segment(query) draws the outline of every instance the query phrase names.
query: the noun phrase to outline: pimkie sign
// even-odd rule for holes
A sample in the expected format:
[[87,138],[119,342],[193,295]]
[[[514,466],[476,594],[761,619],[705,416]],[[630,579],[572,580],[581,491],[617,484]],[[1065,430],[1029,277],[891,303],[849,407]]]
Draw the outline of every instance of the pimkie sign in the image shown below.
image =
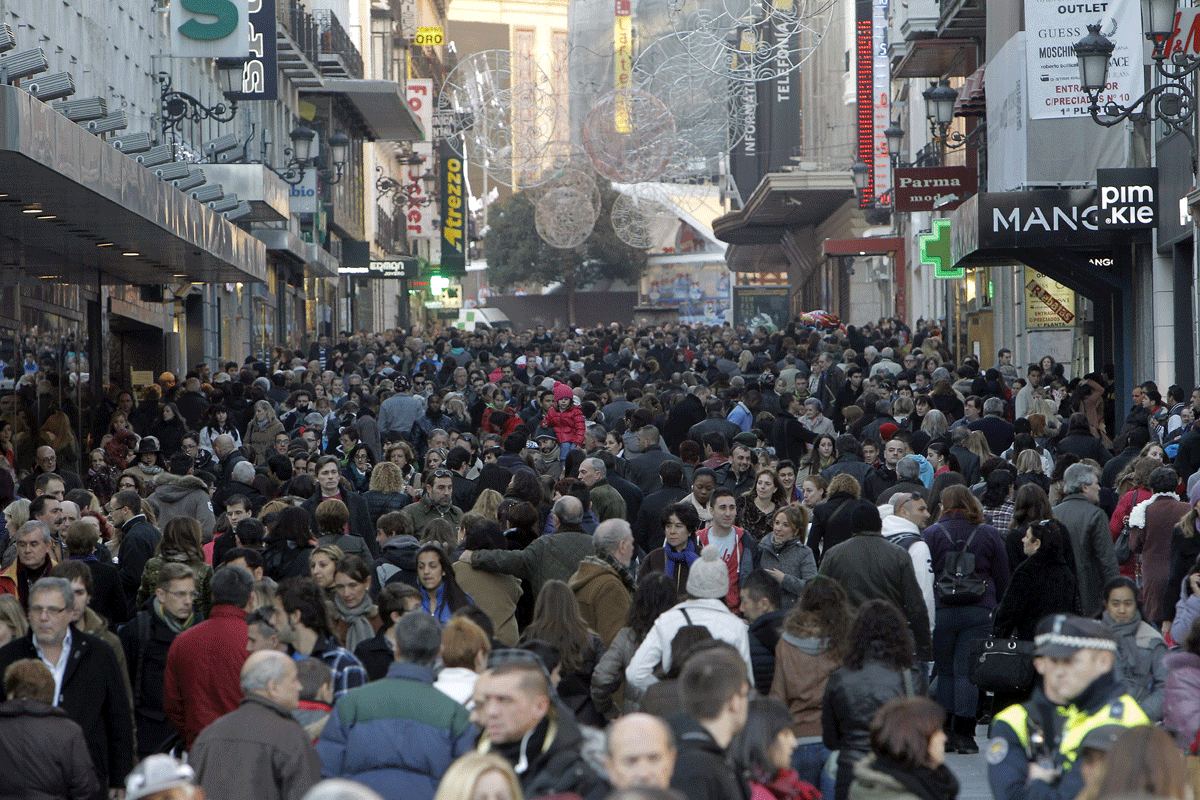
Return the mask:
[[936,209],[945,211],[957,208],[965,198],[977,192],[977,175],[975,170],[967,167],[936,167],[932,168],[899,168],[895,170],[893,192],[895,210],[899,212],[932,211]]

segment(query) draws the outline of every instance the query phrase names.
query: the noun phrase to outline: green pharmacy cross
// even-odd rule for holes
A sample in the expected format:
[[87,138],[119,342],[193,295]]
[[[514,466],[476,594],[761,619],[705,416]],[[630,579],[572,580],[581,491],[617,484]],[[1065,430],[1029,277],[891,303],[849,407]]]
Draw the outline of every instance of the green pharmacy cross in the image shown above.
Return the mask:
[[965,267],[954,267],[951,252],[950,220],[944,219],[936,219],[932,221],[933,232],[928,234],[919,234],[920,252],[920,262],[924,265],[934,266],[934,277],[940,279],[961,278],[965,276]]

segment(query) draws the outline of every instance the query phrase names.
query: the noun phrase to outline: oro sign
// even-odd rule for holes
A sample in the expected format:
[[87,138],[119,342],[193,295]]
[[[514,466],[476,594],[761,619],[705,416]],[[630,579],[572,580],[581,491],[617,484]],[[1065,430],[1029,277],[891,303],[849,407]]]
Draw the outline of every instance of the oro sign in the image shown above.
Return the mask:
[[1158,220],[1158,190],[1159,184],[1157,168],[1132,168],[1128,169],[1097,169],[1097,200],[1098,204],[1097,227],[1101,229],[1135,229],[1156,227]]

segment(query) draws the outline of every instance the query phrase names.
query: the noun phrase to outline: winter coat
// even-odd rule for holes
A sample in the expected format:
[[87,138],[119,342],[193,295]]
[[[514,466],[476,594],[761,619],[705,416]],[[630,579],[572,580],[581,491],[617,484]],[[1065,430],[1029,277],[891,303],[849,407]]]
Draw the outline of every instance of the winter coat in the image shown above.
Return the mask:
[[853,608],[857,608],[869,600],[882,599],[890,602],[906,616],[914,638],[918,660],[932,661],[931,624],[910,558],[907,552],[884,539],[880,533],[859,533],[830,550],[822,561],[818,574],[834,578],[841,583]]
[[813,509],[806,543],[819,564],[827,550],[851,538],[851,517],[857,501],[850,494],[838,493],[830,496]]
[[993,615],[993,635],[1032,641],[1038,622],[1047,615],[1057,613],[1078,614],[1078,590],[1074,572],[1063,555],[1052,559],[1044,550],[1040,549],[1020,563],[1012,575],[1008,587]]
[[[639,701],[643,695],[642,691],[625,680],[625,672],[640,643],[633,629],[624,626],[618,632],[600,659],[592,674],[591,689],[591,698],[596,711],[611,720],[622,714],[633,713],[640,709]],[[614,694],[624,686],[624,705],[621,709],[614,703]]]
[[139,514],[123,524],[120,542],[120,557],[117,569],[121,584],[127,603],[131,609],[136,608],[137,593],[141,583],[142,575],[146,565],[157,549],[161,539],[161,533],[144,515]]
[[759,568],[781,570],[784,574],[781,584],[783,599],[782,609],[786,611],[794,605],[808,580],[817,574],[817,565],[812,550],[804,544],[802,535],[795,536],[782,543],[777,543],[773,533],[769,533],[759,541]]
[[[1181,596],[1175,593],[1186,578],[1187,573],[1200,555],[1200,535],[1193,529],[1185,536],[1182,528],[1178,524],[1172,532],[1171,547],[1171,570],[1164,592],[1163,608],[1165,619],[1173,621],[1177,602]],[[1176,631],[1172,625],[1172,638],[1179,642],[1186,634],[1184,630]]]
[[822,706],[827,681],[832,672],[840,666],[840,659],[835,656],[828,640],[802,636],[799,631],[785,629],[775,649],[775,671],[769,694],[789,706],[793,721],[792,730],[799,740],[822,736]]
[[159,750],[160,746],[176,733],[164,712],[164,677],[169,649],[177,634],[151,609],[139,613],[146,615],[148,637],[143,650],[138,616],[120,628],[118,633],[132,688],[139,759]]
[[1107,517],[1101,509],[1087,500],[1081,492],[1064,497],[1061,503],[1052,508],[1053,517],[1063,523],[1067,529],[1075,562],[1075,571],[1079,589],[1081,611],[1084,616],[1093,617],[1099,613],[1103,605],[1102,590],[1106,582],[1120,575]]
[[449,432],[456,429],[457,425],[454,418],[444,413],[431,414],[427,407],[424,412],[413,422],[410,431],[410,440],[419,457],[423,457],[427,450],[428,442],[434,430],[439,429]]
[[1167,673],[1162,718],[1164,727],[1175,735],[1178,746],[1185,751],[1190,748],[1200,729],[1200,656],[1183,650],[1167,653],[1163,660],[1164,667]]
[[752,666],[752,677],[755,687],[759,694],[764,696],[769,693],[776,667],[776,648],[781,635],[785,612],[781,610],[774,610],[761,615],[749,624],[748,635]]
[[207,486],[202,479],[189,475],[179,476],[164,472],[155,480],[155,492],[146,500],[155,511],[158,525],[160,530],[172,519],[182,517],[195,519],[200,522],[202,533],[206,539],[212,535],[215,524],[215,518]]
[[151,435],[158,439],[161,452],[164,459],[168,459],[176,453],[181,452],[182,448],[182,439],[189,429],[181,418],[176,416],[169,422],[164,421],[160,418],[153,426],[151,430]]
[[262,428],[251,418],[243,438],[244,443],[254,448],[256,455],[255,465],[260,466],[264,465],[268,456],[272,453],[275,437],[280,433],[287,433],[281,421],[277,419],[270,420],[266,426]]
[[[519,776],[523,796],[531,800],[556,795],[575,794],[587,800],[602,800],[609,792],[608,783],[591,768],[581,754],[584,744],[582,732],[569,711],[561,704],[552,701],[549,712],[539,725],[544,732],[544,741],[539,752],[522,751],[522,759],[528,766]],[[479,752],[490,752],[495,748],[485,735],[480,736]]]
[[702,402],[694,395],[689,393],[669,410],[662,431],[663,438],[671,452],[677,453],[679,446],[688,436],[689,429],[694,425],[704,421],[706,417]]
[[[643,559],[639,568],[638,577],[639,582],[652,572],[660,572],[665,574],[666,560],[666,550],[662,547],[653,550]],[[673,577],[673,581],[677,596],[681,596],[685,593],[689,572],[689,565],[681,562],[676,564],[676,568]]]
[[[132,715],[124,677],[112,648],[96,637],[72,628],[71,650],[62,683],[59,707],[81,728],[100,789],[95,796],[107,796],[105,789],[124,786],[124,777],[134,766],[135,745]],[[0,675],[10,665],[20,659],[39,659],[31,631],[26,635],[0,648]],[[10,761],[1,772],[11,772]],[[48,753],[62,751],[44,751],[40,757],[45,758]]]
[[363,666],[367,674],[369,681],[376,681],[385,677],[389,668],[394,661],[394,645],[392,639],[388,635],[388,629],[379,631],[371,638],[359,644],[355,649],[353,654]]
[[114,630],[130,618],[130,610],[120,584],[120,579],[116,567],[109,563],[104,563],[93,557],[83,560],[91,572],[93,588],[88,606],[105,619],[110,628]]
[[896,697],[922,695],[926,689],[924,677],[916,670],[898,671],[878,660],[869,657],[859,670],[841,666],[830,675],[823,698],[822,719],[823,743],[828,750],[838,751],[837,764],[838,797],[843,797],[851,781],[854,765],[870,752],[870,723],[876,712],[887,702]]
[[414,531],[419,538],[422,530],[428,522],[434,519],[443,519],[451,524],[455,530],[459,528],[464,511],[451,504],[444,510],[440,510],[424,497],[419,500],[406,505],[401,513],[407,515],[413,523]]
[[677,755],[670,786],[689,800],[750,800],[751,793],[748,781],[733,768],[724,749],[719,746],[705,728],[689,717],[679,714],[668,719],[675,735]]
[[411,502],[410,496],[405,492],[384,492],[368,490],[362,493],[362,497],[366,502],[372,525],[377,525],[379,519],[383,514],[395,511],[400,511]]
[[99,794],[102,787],[98,782],[82,729],[62,709],[34,700],[10,700],[0,704],[0,762],[6,766],[0,773],[0,797],[34,800],[86,800]]
[[[930,550],[934,575],[939,575],[943,569],[947,558],[951,552],[961,552],[967,541],[971,539],[970,553],[974,554],[975,566],[975,575],[986,579],[986,587],[982,600],[975,605],[991,610],[995,608],[1007,589],[1010,577],[1007,554],[999,531],[987,524],[974,525],[955,513],[951,513],[925,529],[921,535]],[[943,604],[937,599],[936,608],[942,608]]]
[[192,561],[183,553],[171,552],[151,558],[146,564],[136,602],[135,611],[144,607],[153,596],[158,584],[158,576],[163,566],[168,563],[180,563],[191,570],[195,579],[195,587],[198,597],[194,605],[202,618],[207,616],[211,605],[212,598],[211,581],[213,573],[213,567],[203,561]]
[[1130,515],[1130,548],[1133,553],[1142,555],[1143,586],[1141,596],[1145,619],[1153,625],[1160,626],[1165,616],[1164,611],[1166,591],[1171,569],[1170,556],[1172,533],[1175,526],[1190,508],[1189,504],[1174,497],[1161,497],[1136,505]]
[[[1200,615],[1200,595],[1193,594],[1186,578],[1185,578],[1180,587],[1179,598],[1176,602],[1172,630],[1178,636],[1177,643],[1186,637],[1186,632],[1190,631],[1195,621]],[[1172,634],[1173,639],[1177,638]]]
[[209,619],[182,632],[175,638],[168,652],[164,683],[164,709],[173,726],[182,734],[188,748],[204,728],[220,717],[236,709],[241,698],[240,671],[248,655],[246,648],[248,634],[245,609],[223,604],[214,606]]
[[[874,767],[875,756],[872,755],[856,763],[853,772],[853,779],[849,789],[849,800],[923,800],[922,796],[902,784],[897,778]],[[949,769],[944,765],[938,769],[945,770]]]
[[416,569],[416,554],[420,544],[413,535],[397,535],[391,537],[381,545],[379,558],[371,564],[371,594],[374,599],[385,584],[398,581],[416,588],[420,585]]
[[575,596],[581,616],[590,630],[594,631],[608,647],[617,633],[624,627],[631,602],[631,592],[615,569],[598,556],[591,555],[584,558],[576,571],[567,582]]
[[924,541],[916,524],[892,512],[889,505],[886,514],[881,506],[882,534],[886,540],[903,548],[909,555],[913,565],[915,575],[925,603],[932,628],[934,624],[936,612],[934,594],[934,576],[931,556],[928,545]]
[[515,647],[518,640],[518,627],[516,617],[517,604],[522,594],[521,581],[512,575],[488,572],[460,561],[453,565],[456,580],[459,587],[470,596],[475,606],[484,611],[493,625],[494,638],[509,647]]
[[1167,652],[1166,642],[1156,628],[1139,617],[1136,621],[1118,625],[1105,612],[1100,619],[1118,638],[1118,648],[1115,661],[1115,672],[1117,679],[1123,683],[1125,692],[1135,699],[1153,723],[1162,720],[1167,674],[1163,659]]
[[523,550],[509,551],[490,550],[473,552],[471,565],[480,570],[514,576],[526,582],[531,593],[536,597],[547,580],[553,579],[567,581],[575,572],[583,558],[594,553],[593,538],[586,533],[571,531],[561,531],[555,534],[538,537]]
[[269,543],[263,553],[263,563],[264,575],[278,582],[291,577],[311,577],[310,560],[314,547],[295,547],[293,542],[281,539]]
[[189,761],[206,796],[226,800],[298,800],[321,779],[321,765],[308,734],[285,708],[258,694],[244,696],[237,709],[215,721],[198,736],[189,753]]
[[663,488],[659,475],[659,471],[663,463],[670,461],[682,464],[677,457],[661,449],[653,448],[627,461],[626,477],[639,488],[644,498]]
[[572,405],[568,410],[562,412],[556,406],[546,413],[542,424],[554,431],[557,441],[561,444],[569,443],[577,447],[582,447],[584,443],[586,422],[579,406]]
[[[1139,488],[1125,493],[1118,502],[1117,506],[1110,519],[1109,527],[1114,543],[1119,537],[1129,516],[1136,505],[1153,496],[1149,489]],[[1136,572],[1137,566],[1136,559],[1130,559],[1125,565],[1119,565],[1120,573],[1125,576],[1136,579]]]
[[753,674],[753,666],[750,655],[747,625],[738,617],[719,599],[689,599],[678,604],[660,615],[638,648],[626,671],[627,682],[644,691],[654,682],[653,670],[661,663],[663,672],[669,672],[671,665],[671,644],[676,634],[685,625],[705,626],[713,638],[727,642],[735,647],[746,663],[748,674]]

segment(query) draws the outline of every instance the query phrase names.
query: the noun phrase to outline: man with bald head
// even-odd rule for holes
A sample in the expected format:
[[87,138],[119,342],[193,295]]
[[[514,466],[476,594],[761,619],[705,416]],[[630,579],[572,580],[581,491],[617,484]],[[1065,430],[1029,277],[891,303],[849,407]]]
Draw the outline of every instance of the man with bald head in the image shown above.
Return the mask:
[[218,462],[217,488],[223,488],[232,478],[232,470],[237,463],[247,461],[236,446],[231,435],[222,434],[213,439],[213,446],[214,456]]
[[547,580],[568,581],[575,572],[584,558],[595,554],[594,539],[579,528],[583,512],[582,504],[578,498],[565,495],[555,502],[551,512],[556,522],[554,534],[540,536],[523,550],[504,551],[496,550],[476,551],[464,550],[459,559],[483,571],[512,575],[525,581],[536,598]]
[[295,661],[280,651],[264,650],[250,654],[241,670],[240,679],[243,696],[237,709],[217,719],[199,734],[190,751],[189,760],[207,796],[227,800],[298,800],[321,778],[321,764],[309,736],[292,715],[299,705],[301,686]]
[[62,479],[66,491],[84,487],[78,475],[65,469],[59,469],[58,458],[55,451],[52,447],[44,445],[35,450],[36,462],[34,468],[18,485],[19,494],[23,497],[30,498],[36,496],[35,483],[38,477],[46,473],[55,473]]
[[607,732],[604,762],[611,785],[616,790],[638,787],[669,789],[676,758],[676,751],[673,734],[669,726],[660,718],[644,713],[626,714],[613,723]]

